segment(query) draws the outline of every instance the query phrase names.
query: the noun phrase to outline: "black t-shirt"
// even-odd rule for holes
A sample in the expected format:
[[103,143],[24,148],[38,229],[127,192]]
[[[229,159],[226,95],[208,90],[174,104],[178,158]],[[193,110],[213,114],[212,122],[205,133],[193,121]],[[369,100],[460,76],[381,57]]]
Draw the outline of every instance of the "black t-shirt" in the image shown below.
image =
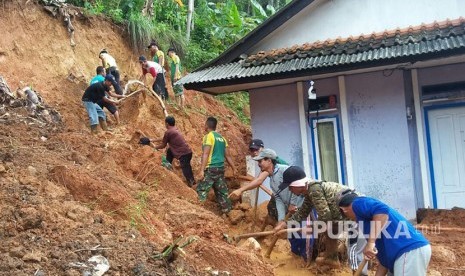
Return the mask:
[[89,86],[85,91],[82,97],[82,101],[90,101],[96,103],[101,100],[105,97],[105,93],[110,90],[110,87],[106,86],[103,82],[98,82]]

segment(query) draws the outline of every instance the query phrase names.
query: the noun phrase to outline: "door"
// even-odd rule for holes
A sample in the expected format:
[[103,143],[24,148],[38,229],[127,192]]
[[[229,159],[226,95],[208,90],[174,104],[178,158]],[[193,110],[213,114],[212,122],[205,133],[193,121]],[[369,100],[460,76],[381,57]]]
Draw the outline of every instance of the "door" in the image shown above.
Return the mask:
[[460,207],[465,207],[464,199],[465,195],[465,106],[455,106],[453,107],[434,108],[427,111],[428,116],[429,140],[431,178],[434,204],[436,208],[449,209],[455,206]]
[[331,117],[333,118],[312,119],[312,135],[315,166],[315,175],[317,179],[334,182],[343,183],[340,147],[337,118],[335,117]]

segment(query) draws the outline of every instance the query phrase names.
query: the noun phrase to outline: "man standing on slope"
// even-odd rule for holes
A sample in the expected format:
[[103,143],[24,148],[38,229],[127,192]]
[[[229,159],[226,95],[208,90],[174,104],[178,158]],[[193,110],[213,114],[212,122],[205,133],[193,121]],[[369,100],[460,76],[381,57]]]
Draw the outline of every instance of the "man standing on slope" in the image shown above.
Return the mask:
[[160,144],[154,147],[156,150],[165,148],[168,143],[169,146],[166,153],[166,159],[171,165],[174,158],[178,159],[184,176],[185,177],[189,187],[192,187],[195,183],[194,176],[192,170],[191,163],[192,155],[192,151],[182,135],[175,125],[175,118],[171,116],[167,116],[165,119],[165,125],[167,129]]
[[[102,101],[107,102],[113,104],[117,104],[117,102],[112,100],[105,97],[106,93],[110,91],[110,88],[114,79],[112,75],[108,74],[105,77],[105,81],[95,83],[89,86],[85,91],[82,97],[82,101],[85,108],[88,114],[90,121],[90,126],[92,134],[97,133],[97,127],[99,123],[104,131],[108,130],[106,122],[106,117],[105,113],[102,109],[96,102]],[[126,96],[118,95],[118,98],[123,98]]]
[[229,213],[232,207],[231,202],[228,197],[228,188],[225,181],[224,174],[224,161],[226,160],[233,170],[233,176],[237,173],[229,153],[228,144],[225,138],[216,132],[217,123],[217,119],[213,117],[208,117],[205,124],[205,131],[208,133],[203,137],[202,150],[201,166],[198,179],[201,181],[197,187],[197,191],[200,202],[205,202],[209,191],[213,187],[217,201],[220,206],[222,212],[225,214]]
[[144,82],[145,84],[146,78],[145,74],[149,73],[151,74],[154,80],[152,87],[153,91],[154,91],[159,95],[160,95],[163,100],[167,100],[168,98],[168,94],[166,88],[165,80],[163,72],[165,70],[157,63],[152,61],[148,61],[145,56],[140,56],[139,59],[139,63],[141,64],[142,68],[142,74],[140,78],[140,80]]
[[[120,123],[119,112],[115,104],[101,100],[96,103],[103,109],[104,107],[114,116],[117,126]],[[97,66],[96,71],[97,75],[91,80],[90,85],[91,85],[98,82],[103,82],[105,79],[105,68],[102,66]],[[110,91],[106,93],[106,97],[109,95],[113,97],[118,98],[118,95]]]
[[116,93],[119,95],[123,95],[123,90],[121,89],[120,82],[120,74],[115,59],[109,54],[108,53],[106,49],[102,49],[99,54],[99,58],[101,59],[103,67],[106,69],[106,73],[109,74],[113,75],[114,79],[112,80],[112,84],[114,88]]

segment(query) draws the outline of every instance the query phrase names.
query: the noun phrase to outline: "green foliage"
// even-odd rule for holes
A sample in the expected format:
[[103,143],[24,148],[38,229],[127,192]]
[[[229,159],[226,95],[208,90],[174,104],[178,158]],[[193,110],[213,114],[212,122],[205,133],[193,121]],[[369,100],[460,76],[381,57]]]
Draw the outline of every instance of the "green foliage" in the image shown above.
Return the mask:
[[132,204],[127,207],[127,213],[130,221],[130,225],[133,227],[139,227],[141,226],[141,222],[146,211],[147,207],[148,191],[142,191],[137,194],[136,199],[137,199],[137,203]]
[[[291,0],[195,0],[193,19],[190,41],[186,41],[187,0],[153,0],[153,13],[144,14],[143,11],[146,0],[67,0],[72,4],[84,7],[87,13],[99,15],[103,14],[108,16],[117,23],[126,25],[129,36],[129,42],[134,52],[143,53],[147,51],[146,47],[151,40],[155,40],[165,53],[170,48],[174,48],[182,60],[183,68],[188,71],[195,69],[217,56],[248,33]],[[249,123],[250,119],[245,111],[249,107],[248,93],[236,93],[217,97],[229,107],[234,110],[242,122]]]
[[216,97],[218,99],[223,102],[226,106],[234,111],[242,123],[246,124],[250,124],[250,117],[246,111],[248,111],[249,105],[249,94],[246,92],[240,92],[236,93],[233,93],[220,95]]
[[212,52],[204,50],[201,45],[200,45],[196,42],[191,42],[188,47],[185,56],[186,58],[184,64],[186,68],[197,68],[199,67],[207,61],[212,59],[216,57],[217,53]]
[[133,50],[137,51],[141,51],[146,48],[146,46],[149,42],[152,32],[152,24],[149,18],[146,17],[141,14],[133,13],[128,21],[128,31],[130,39],[130,44]]

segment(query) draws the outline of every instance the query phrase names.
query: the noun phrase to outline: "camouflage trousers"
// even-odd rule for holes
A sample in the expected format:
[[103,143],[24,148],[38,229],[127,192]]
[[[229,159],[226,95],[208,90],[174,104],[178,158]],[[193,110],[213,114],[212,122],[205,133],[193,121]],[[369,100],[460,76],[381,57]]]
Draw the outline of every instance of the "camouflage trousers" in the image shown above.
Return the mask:
[[231,202],[228,197],[228,188],[225,181],[224,174],[224,168],[222,167],[220,168],[206,168],[204,175],[204,179],[198,184],[197,189],[198,196],[200,201],[203,202],[207,199],[207,196],[211,188],[213,188],[216,196],[216,200],[220,206],[222,213],[228,213],[231,209]]

